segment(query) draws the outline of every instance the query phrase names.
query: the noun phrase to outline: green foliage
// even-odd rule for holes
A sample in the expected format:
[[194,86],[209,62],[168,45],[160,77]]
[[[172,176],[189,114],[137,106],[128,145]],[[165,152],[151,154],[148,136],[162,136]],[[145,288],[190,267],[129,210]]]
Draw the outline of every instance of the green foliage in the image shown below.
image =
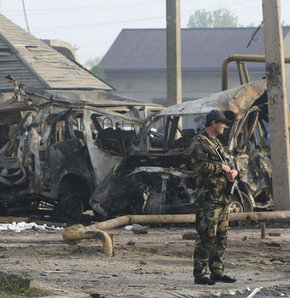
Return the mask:
[[0,277],[0,297],[6,297],[6,294],[15,295],[17,295],[17,297],[21,296],[30,297],[37,297],[46,296],[50,294],[52,294],[45,291],[43,291],[39,289],[27,289],[23,287],[22,286],[17,280],[13,280],[15,279],[8,276],[3,275],[1,276]]
[[30,288],[30,280],[21,277],[13,274],[9,274],[2,272],[0,272],[0,297],[39,297],[48,296],[54,293],[38,288]]
[[235,16],[232,12],[225,8],[220,8],[211,12],[204,9],[200,10],[196,10],[190,17],[188,22],[187,27],[192,28],[204,28],[225,27],[236,27],[239,25],[238,22],[238,17]]
[[96,57],[98,58],[91,59],[86,62],[87,63],[85,64],[89,66],[89,70],[100,77],[101,79],[106,80],[106,75],[103,67],[100,63],[101,59],[100,57]]
[[251,23],[246,26],[248,27],[257,27],[258,25],[253,22],[251,22]]

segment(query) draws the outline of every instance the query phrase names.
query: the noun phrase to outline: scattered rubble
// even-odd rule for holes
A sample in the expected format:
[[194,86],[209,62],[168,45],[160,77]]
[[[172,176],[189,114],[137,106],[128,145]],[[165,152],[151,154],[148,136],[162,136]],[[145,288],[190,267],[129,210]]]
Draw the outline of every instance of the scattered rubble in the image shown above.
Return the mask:
[[198,236],[197,232],[191,231],[185,231],[183,232],[182,233],[182,239],[193,240],[197,239],[197,235]]
[[33,222],[25,223],[27,222],[21,222],[15,223],[17,222],[13,222],[10,224],[5,224],[1,223],[0,226],[0,231],[3,231],[7,230],[11,231],[18,232],[18,233],[23,231],[32,229],[33,230],[63,230],[63,228],[61,227],[55,227],[54,225],[50,226],[46,225],[48,224],[39,225]]
[[144,226],[137,224],[133,224],[132,227],[132,232],[135,234],[147,234],[148,232],[148,228],[145,226]]
[[133,240],[129,240],[127,243],[127,245],[135,245],[135,241]]
[[[122,227],[115,229],[111,229],[107,232],[115,235],[114,256],[109,258],[104,255],[101,240],[89,239],[84,240],[76,246],[69,246],[62,241],[62,231],[57,230],[53,231],[45,230],[38,232],[31,229],[16,233],[8,230],[0,231],[0,255],[2,271],[8,274],[13,274],[40,283],[42,289],[46,291],[52,291],[51,296],[73,297],[78,298],[90,298],[92,294],[98,294],[102,297],[142,297],[146,298],[171,297],[166,291],[196,297],[230,297],[245,298],[257,288],[262,288],[254,297],[290,297],[289,279],[290,251],[290,226],[282,228],[277,227],[273,228],[267,225],[267,231],[273,233],[280,233],[279,242],[283,243],[282,247],[268,246],[263,243],[273,241],[269,239],[262,240],[260,236],[260,226],[248,228],[230,227],[229,231],[228,244],[224,259],[227,274],[237,277],[237,282],[233,285],[218,283],[212,287],[195,285],[192,274],[192,254],[195,240],[185,239],[181,237],[186,228],[167,225],[162,227],[151,226],[148,234],[133,234],[132,230],[126,230]],[[249,236],[247,242],[241,239],[245,236]],[[131,241],[135,245],[127,245]]]
[[272,247],[282,247],[282,244],[278,242],[272,241],[270,242],[265,242],[266,245]]

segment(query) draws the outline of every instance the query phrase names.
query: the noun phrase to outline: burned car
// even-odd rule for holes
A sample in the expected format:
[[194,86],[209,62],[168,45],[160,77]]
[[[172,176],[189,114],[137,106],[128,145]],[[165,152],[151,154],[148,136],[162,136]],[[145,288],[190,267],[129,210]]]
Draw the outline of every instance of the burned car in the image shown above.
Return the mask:
[[227,153],[228,162],[239,171],[237,184],[234,190],[230,207],[231,212],[248,212],[260,209],[269,210],[273,207],[272,198],[270,150],[269,146],[267,97],[266,90],[266,80],[262,80],[243,85],[233,89],[217,93],[204,98],[168,107],[147,119],[136,138],[133,149],[111,171],[103,182],[96,188],[90,201],[95,214],[100,217],[109,218],[124,214],[155,214],[190,213],[194,211],[195,195],[195,178],[192,170],[190,145],[192,138],[204,129],[204,117],[211,110],[218,109],[224,112],[227,118],[231,120],[232,125],[226,129],[221,141],[225,148]]
[[112,166],[122,160],[133,142],[146,115],[150,109],[161,110],[157,105],[135,101],[110,99],[109,95],[100,91],[47,91],[22,85],[15,82],[15,94],[9,98],[2,94],[0,105],[0,193],[1,215],[8,215],[18,213],[32,214],[35,210],[44,213],[51,212],[54,216],[70,221],[77,221],[85,210],[90,209],[89,200],[95,188],[105,177]]

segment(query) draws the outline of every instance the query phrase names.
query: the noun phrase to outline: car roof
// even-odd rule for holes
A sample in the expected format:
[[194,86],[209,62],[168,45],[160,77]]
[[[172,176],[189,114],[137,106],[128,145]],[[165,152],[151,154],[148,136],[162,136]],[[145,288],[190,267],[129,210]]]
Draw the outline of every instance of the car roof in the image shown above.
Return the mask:
[[254,102],[266,92],[266,86],[267,88],[266,79],[259,80],[239,86],[235,88],[212,94],[208,96],[195,100],[187,101],[181,104],[173,105],[166,108],[160,112],[158,116],[181,116],[199,114],[205,114],[209,112],[214,109],[217,109],[223,111],[231,111],[235,113],[237,117],[243,114],[248,108],[252,106]]

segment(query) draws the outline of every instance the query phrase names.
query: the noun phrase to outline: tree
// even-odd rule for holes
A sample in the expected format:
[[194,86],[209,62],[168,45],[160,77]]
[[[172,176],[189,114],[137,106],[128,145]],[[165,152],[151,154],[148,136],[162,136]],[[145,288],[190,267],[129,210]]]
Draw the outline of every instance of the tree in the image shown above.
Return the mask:
[[106,79],[106,75],[103,67],[100,63],[101,59],[102,58],[98,57],[93,59],[88,60],[85,64],[89,67],[86,67],[92,72],[97,75],[102,79],[104,80]]
[[236,27],[239,25],[238,22],[238,17],[233,14],[232,12],[225,8],[220,8],[211,12],[204,9],[198,10],[195,11],[190,17],[188,22],[187,27],[191,28],[204,27],[202,28],[224,27]]

